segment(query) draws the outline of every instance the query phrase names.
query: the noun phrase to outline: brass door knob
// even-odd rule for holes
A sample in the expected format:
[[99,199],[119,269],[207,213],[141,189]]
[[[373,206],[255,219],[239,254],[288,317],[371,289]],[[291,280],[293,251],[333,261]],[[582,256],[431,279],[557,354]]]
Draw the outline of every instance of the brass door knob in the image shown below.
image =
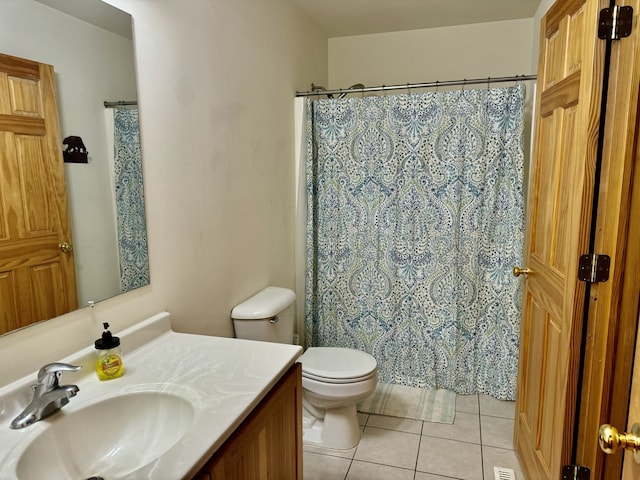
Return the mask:
[[531,270],[527,268],[521,268],[517,266],[516,266],[514,267],[513,268],[513,274],[515,277],[519,277],[521,275],[526,275],[533,272]]
[[614,454],[619,448],[633,450],[634,460],[640,464],[640,424],[636,423],[632,426],[632,433],[619,433],[615,427],[607,424],[601,425],[599,432],[599,444],[601,449],[607,454]]
[[60,247],[61,252],[66,253],[71,253],[73,250],[73,246],[67,242],[63,242],[59,244],[59,249]]

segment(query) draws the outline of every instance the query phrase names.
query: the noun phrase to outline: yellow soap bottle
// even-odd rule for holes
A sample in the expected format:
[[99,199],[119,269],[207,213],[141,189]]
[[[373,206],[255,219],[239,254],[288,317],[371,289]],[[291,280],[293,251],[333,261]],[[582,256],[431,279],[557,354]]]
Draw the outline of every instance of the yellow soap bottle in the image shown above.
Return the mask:
[[124,372],[124,367],[123,363],[119,337],[113,336],[109,330],[109,323],[103,323],[104,330],[101,337],[95,341],[95,346],[97,357],[95,365],[96,372],[100,380],[108,380],[120,377]]

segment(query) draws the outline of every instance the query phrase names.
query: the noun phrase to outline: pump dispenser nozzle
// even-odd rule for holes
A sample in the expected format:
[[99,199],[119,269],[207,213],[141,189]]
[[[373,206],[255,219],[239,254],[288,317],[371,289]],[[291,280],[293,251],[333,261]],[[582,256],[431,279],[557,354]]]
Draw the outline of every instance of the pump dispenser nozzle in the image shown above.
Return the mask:
[[105,350],[110,349],[116,347],[120,345],[120,341],[119,337],[114,337],[110,331],[108,330],[109,326],[108,322],[104,322],[103,325],[104,330],[101,338],[95,341],[95,348],[99,350]]
[[120,348],[120,338],[112,335],[109,330],[109,324],[104,321],[103,326],[104,330],[101,337],[94,342],[98,357],[96,363],[96,371],[100,380],[107,380],[116,378],[122,375],[124,371]]

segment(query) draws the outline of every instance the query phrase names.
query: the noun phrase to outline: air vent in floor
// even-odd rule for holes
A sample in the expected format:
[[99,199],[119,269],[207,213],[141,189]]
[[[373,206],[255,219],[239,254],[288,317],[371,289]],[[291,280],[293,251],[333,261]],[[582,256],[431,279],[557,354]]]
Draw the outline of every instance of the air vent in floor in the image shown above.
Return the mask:
[[516,480],[515,474],[514,470],[509,468],[501,467],[494,466],[494,470],[495,480]]

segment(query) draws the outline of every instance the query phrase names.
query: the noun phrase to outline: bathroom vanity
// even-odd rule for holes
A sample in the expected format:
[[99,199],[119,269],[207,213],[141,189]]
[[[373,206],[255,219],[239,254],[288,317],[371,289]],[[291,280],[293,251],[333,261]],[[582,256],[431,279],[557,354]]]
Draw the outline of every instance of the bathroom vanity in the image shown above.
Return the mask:
[[300,363],[295,363],[267,396],[208,462],[194,480],[213,480],[217,479],[240,480],[269,478],[280,479],[302,479],[302,467],[301,396],[302,388]]
[[232,479],[269,478],[302,479],[301,370],[296,360],[303,351],[299,346],[179,333],[171,330],[169,313],[161,313],[118,334],[121,338],[125,371],[122,377],[107,381],[99,381],[94,370],[95,354],[91,346],[64,359],[51,360],[83,366],[79,373],[65,372],[60,379],[60,385],[76,384],[80,391],[59,412],[17,431],[9,428],[11,421],[31,400],[35,373],[0,389],[0,478],[26,480],[41,478],[81,478],[98,477],[126,479]]

